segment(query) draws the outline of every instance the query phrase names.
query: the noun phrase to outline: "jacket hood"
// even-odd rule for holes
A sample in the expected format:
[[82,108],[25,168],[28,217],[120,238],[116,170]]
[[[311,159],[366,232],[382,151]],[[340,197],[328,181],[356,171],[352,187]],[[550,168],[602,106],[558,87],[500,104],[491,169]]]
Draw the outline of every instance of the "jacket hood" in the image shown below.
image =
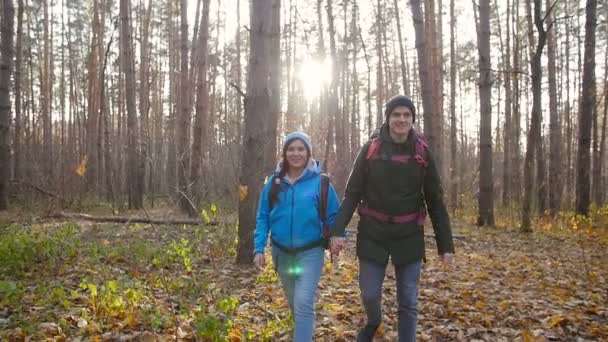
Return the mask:
[[[311,157],[308,162],[305,168],[303,173],[302,178],[306,177],[309,175],[313,175],[320,174],[321,172],[321,163]],[[282,160],[277,163],[276,169],[275,167],[275,173],[278,174],[281,170],[284,161]]]

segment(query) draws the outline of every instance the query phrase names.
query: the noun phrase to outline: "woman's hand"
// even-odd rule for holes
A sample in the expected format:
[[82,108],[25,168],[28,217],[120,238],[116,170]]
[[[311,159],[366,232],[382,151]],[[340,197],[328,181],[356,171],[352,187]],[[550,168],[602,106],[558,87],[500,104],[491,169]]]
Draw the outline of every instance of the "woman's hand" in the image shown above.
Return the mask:
[[344,237],[336,236],[332,236],[330,240],[330,253],[337,256],[344,247],[345,242],[345,238]]
[[263,270],[265,267],[265,257],[263,253],[256,253],[254,257],[254,263],[255,265],[258,269]]

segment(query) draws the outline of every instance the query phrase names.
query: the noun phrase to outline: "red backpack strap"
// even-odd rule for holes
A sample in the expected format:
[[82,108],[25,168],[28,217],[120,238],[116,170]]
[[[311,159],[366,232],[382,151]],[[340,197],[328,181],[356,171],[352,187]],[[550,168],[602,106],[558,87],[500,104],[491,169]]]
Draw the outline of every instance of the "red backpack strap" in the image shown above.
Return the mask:
[[420,133],[416,131],[415,132],[415,143],[416,153],[415,157],[416,161],[424,167],[426,168],[428,166],[428,162],[427,153],[428,145],[426,141],[424,136]]
[[381,139],[377,137],[372,140],[367,152],[366,157],[367,160],[377,159],[379,158],[381,143]]

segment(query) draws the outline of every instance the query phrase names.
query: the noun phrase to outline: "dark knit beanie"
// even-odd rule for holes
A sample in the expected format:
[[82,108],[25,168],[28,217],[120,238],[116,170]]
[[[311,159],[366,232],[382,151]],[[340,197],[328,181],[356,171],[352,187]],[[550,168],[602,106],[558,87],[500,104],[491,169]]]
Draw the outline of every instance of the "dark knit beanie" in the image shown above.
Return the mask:
[[413,122],[415,122],[416,116],[416,112],[414,104],[410,98],[402,95],[396,95],[389,99],[385,104],[385,113],[384,111],[386,122],[388,122],[388,118],[391,113],[396,107],[400,106],[404,106],[410,109],[412,113],[413,118]]

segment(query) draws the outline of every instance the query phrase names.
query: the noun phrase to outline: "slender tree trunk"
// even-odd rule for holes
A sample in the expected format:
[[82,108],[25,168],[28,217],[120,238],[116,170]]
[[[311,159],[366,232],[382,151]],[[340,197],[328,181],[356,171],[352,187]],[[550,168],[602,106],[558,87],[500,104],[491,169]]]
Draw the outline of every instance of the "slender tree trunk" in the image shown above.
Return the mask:
[[281,110],[281,79],[280,36],[280,18],[281,0],[272,0],[271,15],[271,29],[270,62],[270,94],[271,108],[269,120],[265,121],[267,125],[267,139],[265,142],[265,160],[264,164],[266,170],[270,170],[276,165],[277,159],[277,132],[279,113]]
[[192,146],[192,157],[190,173],[192,182],[192,199],[196,208],[189,213],[192,217],[196,216],[201,204],[203,189],[203,178],[201,173],[202,169],[203,153],[203,144],[206,140],[206,130],[204,126],[207,121],[209,106],[209,96],[207,80],[208,60],[209,15],[210,7],[210,0],[203,0],[203,11],[200,26],[200,31],[197,51],[198,55],[197,59],[198,61],[196,66],[198,75],[194,130]]
[[458,206],[458,162],[460,158],[457,155],[457,133],[456,110],[456,54],[455,52],[456,36],[455,32],[457,24],[455,14],[455,7],[454,0],[450,0],[450,151],[451,155],[450,178],[450,207],[453,213]]
[[13,65],[14,49],[13,45],[14,25],[14,5],[12,0],[3,0],[0,33],[0,45],[1,49],[0,64],[0,165],[4,165],[0,170],[0,211],[8,209],[8,183],[10,175],[10,132],[11,114],[10,91],[11,76],[13,69]]
[[597,0],[586,0],[585,44],[583,77],[582,86],[582,99],[580,103],[579,114],[579,126],[577,164],[576,212],[577,214],[588,215],[590,200],[590,167],[591,161],[590,154],[591,126],[594,114],[596,82],[595,81],[595,52],[596,36],[595,32],[597,24]]
[[357,67],[358,53],[358,47],[357,43],[358,39],[358,26],[359,8],[356,0],[353,0],[353,11],[351,33],[352,51],[353,55],[352,60],[353,60],[352,73],[352,91],[353,97],[351,115],[351,160],[355,160],[356,156],[360,147],[360,118],[359,91],[360,85]]
[[479,210],[478,225],[483,226],[487,225],[494,226],[493,199],[492,151],[492,131],[491,116],[492,112],[491,101],[492,80],[491,67],[490,44],[490,5],[489,0],[481,0],[479,3],[479,18],[478,33],[479,55],[479,68],[480,74],[479,81],[480,103],[480,169]]
[[608,43],[606,47],[604,67],[604,106],[601,133],[599,152],[599,156],[598,167],[600,171],[599,182],[599,186],[598,186],[601,190],[596,193],[597,197],[595,202],[599,205],[603,205],[605,200],[605,192],[606,182],[605,177],[601,174],[604,170],[604,160],[606,145],[606,133],[608,117]]
[[179,206],[184,213],[189,213],[193,210],[191,201],[188,197],[190,185],[188,172],[190,165],[190,160],[188,151],[190,143],[190,107],[188,102],[189,96],[188,51],[188,25],[187,12],[188,0],[180,0],[180,6],[181,20],[180,24],[181,28],[181,45],[180,49],[181,53],[180,85],[179,106],[179,111],[176,141],[177,139],[178,165],[177,170],[178,174],[179,198]]
[[167,185],[170,192],[177,191],[177,142],[176,144],[177,131],[176,127],[177,123],[177,104],[179,103],[176,98],[177,96],[177,73],[174,71],[177,70],[177,60],[176,56],[177,50],[177,34],[175,29],[173,12],[175,12],[174,5],[176,0],[168,0],[167,5],[167,13],[169,13],[167,20],[167,35],[172,38],[168,41],[169,73],[169,118],[167,124],[166,138],[168,142],[167,153],[167,163],[166,167]]
[[[237,20],[236,43],[236,83],[240,90],[242,86],[242,81],[241,50],[241,26],[241,8],[240,1],[242,0],[237,0]],[[237,132],[237,136],[236,143],[241,146],[242,138],[242,132],[243,110],[243,98],[237,95],[236,100],[236,112]]]
[[150,39],[150,25],[152,14],[152,9],[153,5],[150,1],[146,9],[142,4],[141,12],[142,14],[142,23],[140,27],[141,31],[140,60],[140,82],[139,95],[140,93],[139,109],[141,126],[140,131],[140,138],[141,144],[140,148],[141,154],[138,167],[138,191],[142,194],[146,192],[146,185],[148,177],[149,161],[151,156],[150,149],[150,122],[149,118],[150,106],[150,52],[151,48]]
[[521,44],[519,18],[519,0],[514,0],[513,6],[514,10],[512,30],[514,39],[513,56],[513,111],[511,136],[513,140],[513,148],[511,168],[510,172],[512,180],[511,184],[512,198],[517,201],[521,198],[521,177],[520,164],[521,154],[520,137],[521,131],[520,94],[521,96],[520,87]]
[[340,111],[339,106],[339,75],[335,36],[336,32],[334,23],[333,8],[332,0],[327,0],[327,10],[330,46],[330,51],[332,63],[332,78],[328,100],[329,109],[329,113],[335,129],[336,167],[336,172],[337,176],[335,180],[336,189],[340,195],[345,185],[346,179],[346,162],[345,158],[347,153],[345,149],[346,143],[343,126],[344,126],[344,120],[341,120],[339,116]]
[[435,149],[432,139],[430,124],[432,122],[434,110],[433,105],[433,91],[432,76],[427,44],[427,38],[424,20],[422,14],[422,9],[420,0],[410,0],[410,5],[412,12],[412,16],[414,24],[415,34],[415,43],[418,56],[418,69],[421,87],[423,107],[424,127],[424,131],[429,141],[429,145],[434,152]]
[[403,92],[406,96],[410,96],[410,89],[409,82],[407,76],[405,55],[404,48],[404,41],[402,35],[401,23],[400,16],[400,9],[398,4],[398,0],[394,0],[395,19],[396,19],[399,44],[400,60],[401,64],[400,65]]
[[[562,186],[561,159],[562,161],[561,148],[562,141],[561,132],[561,126],[559,118],[557,95],[556,68],[556,51],[557,47],[556,38],[556,26],[552,24],[547,31],[548,74],[549,86],[550,135],[550,146],[549,189],[549,209],[552,215],[556,215],[560,207]],[[553,23],[553,14],[551,8],[553,1],[547,0],[546,4],[547,14],[547,22]]]
[[385,90],[383,68],[382,69],[383,51],[381,33],[383,29],[382,20],[382,5],[381,0],[377,0],[376,17],[376,52],[378,59],[377,58],[376,75],[376,126],[380,127],[384,121],[383,105],[386,98],[384,91]]
[[41,103],[42,107],[43,127],[43,160],[46,185],[49,186],[53,184],[52,180],[54,179],[53,164],[52,123],[51,111],[52,105],[52,98],[50,97],[51,87],[51,42],[49,28],[50,24],[49,15],[49,6],[47,0],[43,0],[42,4],[43,8],[44,31],[43,36],[44,41],[43,46],[42,77]]
[[99,4],[98,0],[93,0],[93,18],[92,27],[91,46],[88,64],[88,105],[86,125],[87,148],[85,156],[86,161],[86,185],[87,191],[93,190],[93,193],[97,193],[99,162],[97,158],[98,154],[98,147],[97,142],[99,127],[99,95],[97,88],[100,83],[98,73],[99,49],[97,45],[100,41],[99,38],[100,33]]
[[268,125],[267,121],[272,119],[270,112],[272,108],[270,88],[271,76],[271,49],[273,44],[272,40],[278,38],[273,36],[272,9],[275,0],[251,0],[250,7],[250,55],[248,68],[247,93],[245,101],[245,131],[240,176],[240,191],[238,232],[237,263],[242,264],[252,264],[253,234],[255,227],[255,213],[263,179],[264,160],[265,148],[260,148],[269,139],[274,139],[274,135],[269,138],[267,130]]
[[127,135],[128,139],[127,144],[128,157],[127,168],[128,200],[128,204],[129,208],[138,209],[143,208],[143,195],[138,186],[138,174],[140,153],[138,143],[138,129],[135,96],[135,77],[133,51],[132,30],[129,4],[129,0],[120,0],[121,35],[122,53],[121,57],[125,79],[125,87],[127,114]]
[[14,81],[15,113],[15,125],[13,139],[14,160],[13,161],[13,176],[15,179],[23,177],[22,170],[22,156],[24,152],[22,149],[23,131],[22,108],[22,92],[21,88],[22,80],[22,55],[23,25],[24,4],[22,0],[18,0],[17,29],[15,67]]
[[533,104],[532,108],[530,129],[528,133],[524,169],[524,198],[522,206],[522,219],[521,230],[524,232],[531,232],[531,207],[532,201],[534,153],[538,151],[537,148],[539,141],[541,125],[541,102],[542,90],[541,86],[542,78],[541,58],[543,49],[546,42],[546,32],[544,28],[541,13],[542,4],[541,0],[534,0],[534,22],[536,26],[538,34],[538,41],[530,62],[530,66],[532,73]]
[[503,140],[503,150],[504,154],[503,161],[503,204],[509,204],[511,197],[511,180],[512,178],[510,173],[511,167],[512,149],[512,139],[511,135],[512,129],[512,97],[513,99],[511,76],[512,72],[511,65],[511,43],[510,45],[511,33],[510,26],[511,20],[510,16],[511,12],[511,7],[509,1],[507,0],[506,9],[507,7],[506,22],[506,43],[503,50],[505,52],[503,56],[506,71],[504,75],[505,101],[505,118]]

